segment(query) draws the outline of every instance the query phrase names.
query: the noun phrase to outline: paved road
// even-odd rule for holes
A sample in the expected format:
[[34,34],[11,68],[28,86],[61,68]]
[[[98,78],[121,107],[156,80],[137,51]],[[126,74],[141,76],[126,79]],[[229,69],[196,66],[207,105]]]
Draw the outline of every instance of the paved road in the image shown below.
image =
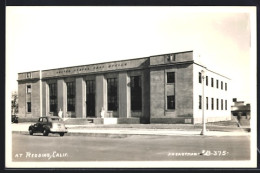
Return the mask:
[[193,160],[246,160],[250,159],[250,141],[249,136],[221,136],[217,137],[207,136],[152,136],[140,135],[124,137],[99,137],[77,136],[67,136],[61,137],[55,134],[51,134],[47,137],[40,135],[13,134],[13,151],[13,161],[158,161]]

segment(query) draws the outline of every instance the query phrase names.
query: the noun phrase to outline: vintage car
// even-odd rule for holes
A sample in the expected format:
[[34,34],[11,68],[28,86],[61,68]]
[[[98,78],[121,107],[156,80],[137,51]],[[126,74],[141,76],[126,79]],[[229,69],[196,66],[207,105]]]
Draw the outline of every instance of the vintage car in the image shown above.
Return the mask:
[[12,123],[18,123],[18,116],[14,115],[12,115],[12,121],[11,119]]
[[48,136],[49,133],[57,133],[61,135],[59,136],[64,136],[64,134],[68,132],[66,127],[65,126],[64,122],[60,117],[56,116],[47,116],[45,117],[41,117],[39,118],[37,123],[35,124],[30,125],[28,130],[30,135],[33,135],[33,133],[43,133],[44,136]]

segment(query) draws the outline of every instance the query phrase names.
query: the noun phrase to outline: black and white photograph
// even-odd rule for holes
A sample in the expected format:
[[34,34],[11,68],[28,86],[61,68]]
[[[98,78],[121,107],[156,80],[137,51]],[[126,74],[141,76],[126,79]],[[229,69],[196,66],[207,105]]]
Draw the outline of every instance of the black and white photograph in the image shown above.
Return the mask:
[[257,168],[256,124],[257,114],[256,103],[256,7],[251,6],[112,6],[6,6],[6,13],[6,123],[5,158],[6,168]]

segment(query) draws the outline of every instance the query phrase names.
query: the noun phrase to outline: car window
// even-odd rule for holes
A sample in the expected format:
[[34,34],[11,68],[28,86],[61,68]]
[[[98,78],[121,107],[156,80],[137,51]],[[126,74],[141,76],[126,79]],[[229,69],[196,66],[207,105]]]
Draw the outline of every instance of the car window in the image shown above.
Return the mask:
[[42,118],[39,118],[39,122],[42,122]]
[[47,122],[47,119],[45,118],[43,118],[43,122]]

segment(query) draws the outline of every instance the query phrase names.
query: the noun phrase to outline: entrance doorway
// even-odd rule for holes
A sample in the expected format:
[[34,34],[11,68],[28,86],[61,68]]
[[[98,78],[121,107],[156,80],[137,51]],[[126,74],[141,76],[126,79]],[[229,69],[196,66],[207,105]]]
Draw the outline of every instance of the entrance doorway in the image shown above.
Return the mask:
[[95,81],[93,80],[87,80],[86,83],[86,108],[87,112],[86,116],[89,117],[94,117],[95,115]]

